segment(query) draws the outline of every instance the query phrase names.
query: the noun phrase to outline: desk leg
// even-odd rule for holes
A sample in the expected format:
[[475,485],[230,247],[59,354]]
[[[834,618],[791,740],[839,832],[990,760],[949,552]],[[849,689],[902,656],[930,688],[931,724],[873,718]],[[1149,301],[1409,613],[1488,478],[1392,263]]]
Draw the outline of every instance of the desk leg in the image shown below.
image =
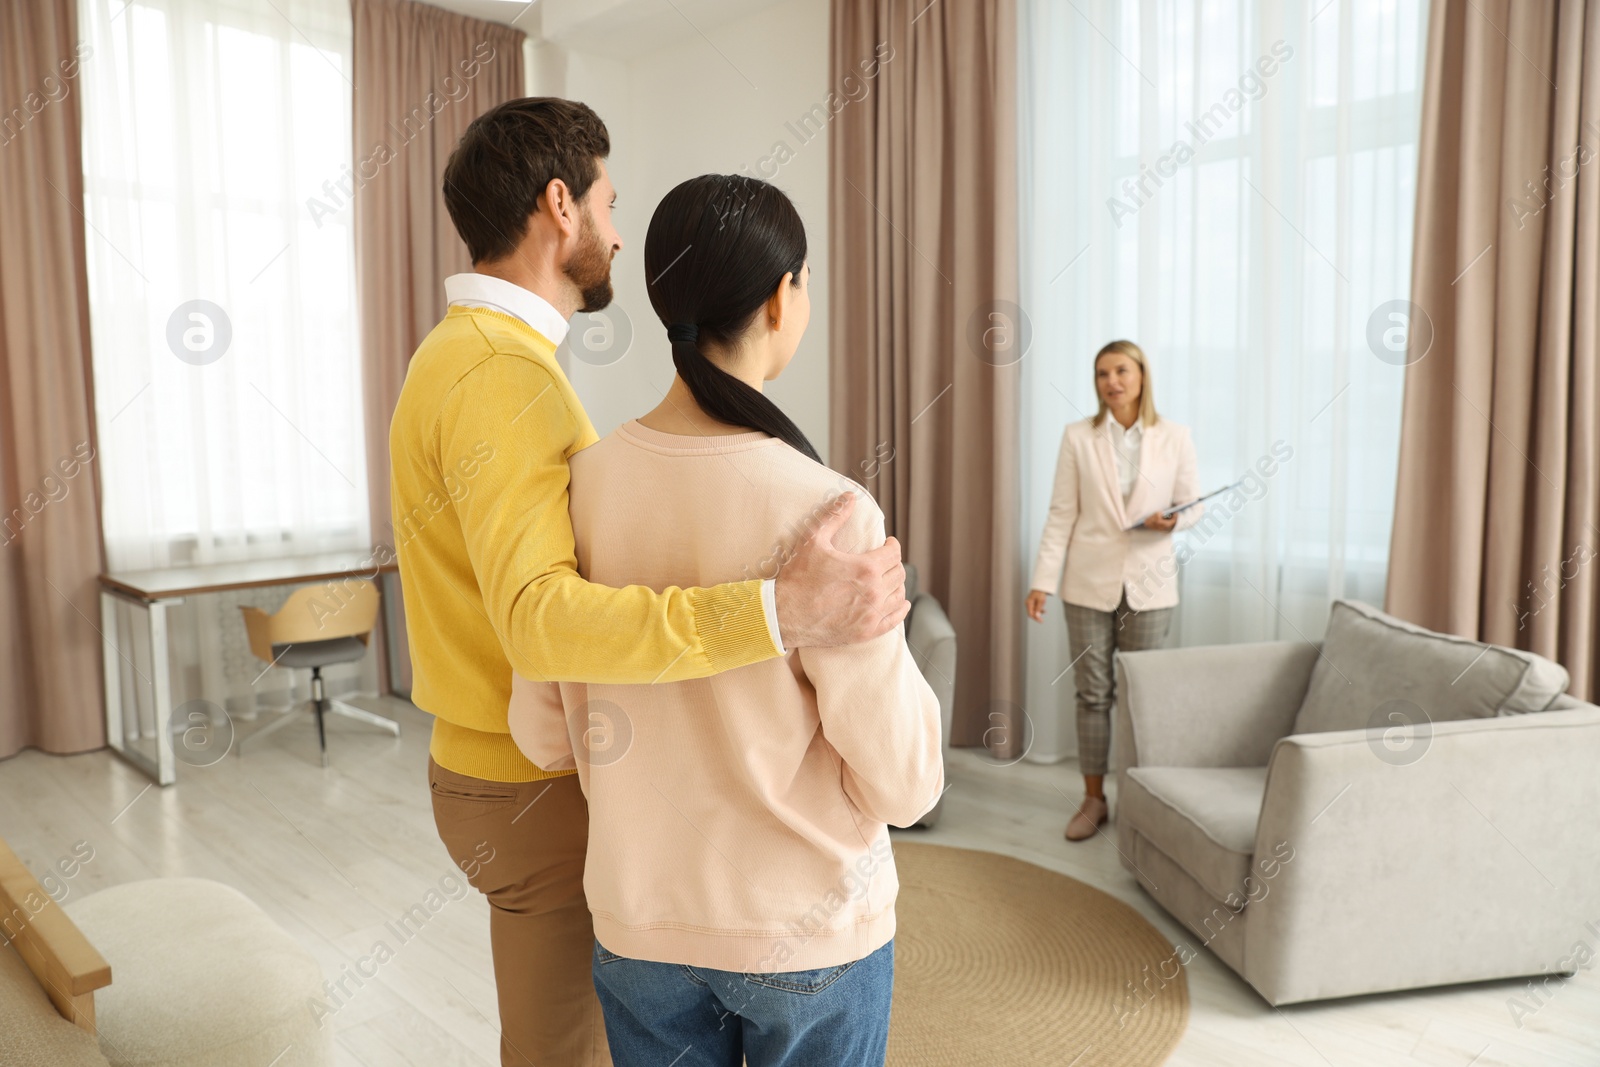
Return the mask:
[[167,639],[166,603],[142,604],[148,614],[151,634],[152,685],[155,707],[157,758],[153,760],[135,744],[143,735],[137,696],[125,706],[121,686],[120,653],[112,640],[118,632],[118,598],[102,590],[101,597],[101,616],[104,635],[105,707],[108,746],[122,758],[164,786],[175,782],[175,760],[169,730],[171,715],[171,694]]
[[148,606],[151,639],[152,673],[157,759],[157,782],[164,786],[175,782],[175,760],[170,727],[172,710],[172,702],[167,624],[167,604],[155,601]]
[[101,591],[100,604],[104,674],[104,691],[107,743],[116,752],[123,753],[125,745],[125,730],[121,697],[121,678],[120,661],[115,642],[118,631],[117,622],[117,600],[111,594]]
[[393,572],[382,572],[379,581],[384,618],[384,647],[389,689],[390,694],[410,700],[410,691],[402,683],[398,660],[398,643],[396,635],[402,612],[396,609],[394,590],[399,585],[399,575]]

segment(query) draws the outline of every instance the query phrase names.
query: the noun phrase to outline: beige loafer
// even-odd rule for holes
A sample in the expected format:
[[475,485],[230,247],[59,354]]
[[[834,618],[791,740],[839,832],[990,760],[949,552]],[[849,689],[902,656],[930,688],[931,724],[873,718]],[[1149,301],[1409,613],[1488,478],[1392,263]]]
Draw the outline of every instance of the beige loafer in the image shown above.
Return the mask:
[[1086,797],[1078,811],[1069,822],[1065,831],[1065,838],[1070,841],[1081,841],[1094,836],[1099,826],[1107,820],[1109,810],[1107,801],[1102,797]]

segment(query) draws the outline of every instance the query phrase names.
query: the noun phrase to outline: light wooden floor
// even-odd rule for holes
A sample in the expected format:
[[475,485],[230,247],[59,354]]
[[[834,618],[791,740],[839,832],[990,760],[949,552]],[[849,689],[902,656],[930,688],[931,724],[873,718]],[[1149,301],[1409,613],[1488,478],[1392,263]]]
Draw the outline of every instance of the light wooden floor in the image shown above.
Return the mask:
[[[68,899],[131,879],[180,875],[213,878],[244,890],[317,957],[330,978],[384,940],[397,951],[333,1016],[340,1065],[446,1067],[497,1063],[496,1013],[487,936],[487,906],[474,891],[449,901],[454,869],[434,831],[425,777],[428,717],[400,701],[363,702],[401,719],[405,735],[397,741],[345,720],[329,720],[333,768],[318,767],[313,726],[291,726],[241,760],[232,754],[211,768],[180,767],[179,783],[163,790],[106,751],[62,759],[29,751],[0,764],[0,834],[40,877],[82,841],[94,849],[93,857],[66,885]],[[1193,1005],[1189,1029],[1170,1064],[1199,1067],[1378,1067],[1411,1063],[1443,1067],[1593,1067],[1600,1064],[1600,967],[1578,973],[1518,1028],[1506,1004],[1524,988],[1516,981],[1275,1009],[1204,951],[1187,969]],[[1188,938],[1123,871],[1109,836],[1070,846],[1060,835],[1079,790],[1074,764],[996,766],[972,751],[959,751],[951,759],[946,808],[937,830],[903,832],[917,840],[1002,852],[1075,877],[1131,903],[1171,939]],[[432,891],[441,890],[448,901],[413,939],[400,946],[385,927]]]

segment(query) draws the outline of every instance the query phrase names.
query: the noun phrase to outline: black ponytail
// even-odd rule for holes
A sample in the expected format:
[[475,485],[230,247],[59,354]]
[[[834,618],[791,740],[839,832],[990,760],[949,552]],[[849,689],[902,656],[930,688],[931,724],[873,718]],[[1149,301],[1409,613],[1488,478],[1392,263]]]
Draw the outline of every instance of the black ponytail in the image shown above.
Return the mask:
[[738,175],[706,175],[683,182],[666,195],[650,220],[644,252],[647,287],[653,308],[668,331],[675,367],[704,413],[722,423],[762,430],[820,463],[821,459],[802,431],[763,393],[718,367],[699,350],[705,340],[728,346],[741,337],[787,273],[797,288],[806,257],[806,237],[798,212],[786,195],[765,181]]

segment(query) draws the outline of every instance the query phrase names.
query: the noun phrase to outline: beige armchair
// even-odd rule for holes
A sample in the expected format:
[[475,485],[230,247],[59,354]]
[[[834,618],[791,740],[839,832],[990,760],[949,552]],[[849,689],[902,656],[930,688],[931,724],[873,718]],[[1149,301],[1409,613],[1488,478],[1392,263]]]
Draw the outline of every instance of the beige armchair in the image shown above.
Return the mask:
[[1566,670],[1529,653],[1432,633],[1355,602],[1336,602],[1322,643],[1284,642],[1137,652],[1117,656],[1118,841],[1123,861],[1144,888],[1194,935],[1177,947],[1180,961],[1208,947],[1273,1005],[1489,979],[1572,973],[1574,944],[1600,941],[1600,708],[1566,696]]
[[241,892],[216,882],[189,878],[152,879],[112,886],[60,907],[4,842],[0,840],[0,1063],[73,1067],[263,1067],[325,1067],[333,1061],[332,1032],[314,1006],[327,1001],[321,970],[315,958]]

